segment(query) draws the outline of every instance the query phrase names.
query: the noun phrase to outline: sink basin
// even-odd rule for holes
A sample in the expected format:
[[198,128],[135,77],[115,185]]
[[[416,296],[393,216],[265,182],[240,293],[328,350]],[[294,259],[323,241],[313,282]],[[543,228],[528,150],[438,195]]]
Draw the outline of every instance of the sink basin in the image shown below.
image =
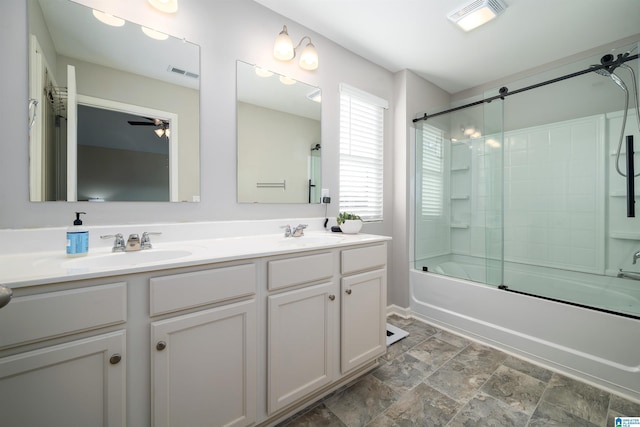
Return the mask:
[[162,261],[172,260],[182,258],[192,254],[190,250],[176,249],[153,249],[133,252],[122,252],[91,256],[70,260],[63,263],[64,267],[69,269],[80,268],[103,268],[126,267]]
[[282,238],[279,243],[284,245],[303,246],[316,246],[334,244],[338,243],[343,240],[343,236],[336,236],[328,235],[326,236],[306,236],[296,237]]

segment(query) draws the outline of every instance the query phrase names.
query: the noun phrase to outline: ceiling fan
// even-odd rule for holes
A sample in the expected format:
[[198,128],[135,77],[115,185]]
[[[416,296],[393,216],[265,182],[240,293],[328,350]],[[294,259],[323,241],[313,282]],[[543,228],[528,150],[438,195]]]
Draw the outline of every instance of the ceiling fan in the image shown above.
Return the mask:
[[166,120],[155,118],[141,117],[149,121],[128,121],[129,124],[135,126],[154,126],[158,128],[153,130],[158,137],[166,136],[168,139],[170,135],[170,125],[168,120]]

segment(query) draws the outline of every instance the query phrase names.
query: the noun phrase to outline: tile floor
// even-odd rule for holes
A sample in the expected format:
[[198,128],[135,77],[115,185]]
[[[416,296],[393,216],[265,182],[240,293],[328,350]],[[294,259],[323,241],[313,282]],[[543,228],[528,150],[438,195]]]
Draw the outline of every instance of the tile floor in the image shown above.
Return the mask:
[[445,331],[418,321],[391,316],[389,322],[411,333],[408,337],[390,346],[380,367],[346,387],[341,389],[282,423],[277,427],[310,426],[351,426],[355,427],[416,426],[479,427],[483,426],[528,427],[557,426],[614,427],[614,416],[640,416],[640,404],[622,398]]

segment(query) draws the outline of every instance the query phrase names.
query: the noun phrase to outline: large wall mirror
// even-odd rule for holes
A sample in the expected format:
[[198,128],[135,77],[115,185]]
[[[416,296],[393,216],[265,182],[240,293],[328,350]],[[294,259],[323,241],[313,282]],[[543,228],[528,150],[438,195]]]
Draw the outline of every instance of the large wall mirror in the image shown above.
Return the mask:
[[237,152],[238,156],[237,197],[239,203],[319,203],[321,192],[321,92],[318,88],[238,60],[237,65]]
[[200,47],[194,44],[115,17],[109,16],[69,0],[28,0],[29,32],[29,111],[30,201],[155,201],[194,202],[200,200],[199,121],[199,101]]

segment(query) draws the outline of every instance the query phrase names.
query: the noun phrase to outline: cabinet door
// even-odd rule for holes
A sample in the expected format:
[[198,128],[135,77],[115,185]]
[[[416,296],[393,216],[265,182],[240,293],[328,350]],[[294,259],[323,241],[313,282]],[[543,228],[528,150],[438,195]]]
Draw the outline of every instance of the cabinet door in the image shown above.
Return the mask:
[[341,372],[344,373],[385,353],[386,349],[386,269],[373,271],[342,278],[341,321]]
[[316,390],[332,381],[332,359],[335,339],[333,330],[336,314],[335,287],[333,283],[328,283],[273,295],[268,297],[268,412],[272,413]]
[[124,330],[14,355],[0,359],[0,425],[13,426],[63,426],[67,427],[104,426],[111,427],[124,426],[126,422],[125,397],[126,388],[124,352],[126,339]]
[[256,420],[256,309],[255,300],[250,300],[151,323],[152,351],[152,410],[154,426],[248,426]]

